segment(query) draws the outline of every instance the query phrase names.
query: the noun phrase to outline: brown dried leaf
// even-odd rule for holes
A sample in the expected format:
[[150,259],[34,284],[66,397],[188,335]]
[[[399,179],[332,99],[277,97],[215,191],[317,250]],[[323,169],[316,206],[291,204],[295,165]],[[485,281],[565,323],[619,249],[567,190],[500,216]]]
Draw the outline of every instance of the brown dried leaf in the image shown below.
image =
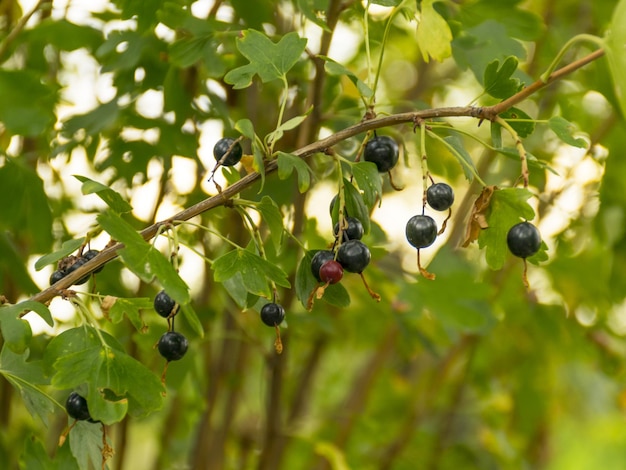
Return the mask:
[[461,246],[466,247],[472,242],[478,239],[480,232],[488,227],[488,224],[486,218],[486,213],[489,208],[492,196],[496,190],[498,190],[497,186],[485,186],[476,200],[472,209],[467,226],[465,240]]

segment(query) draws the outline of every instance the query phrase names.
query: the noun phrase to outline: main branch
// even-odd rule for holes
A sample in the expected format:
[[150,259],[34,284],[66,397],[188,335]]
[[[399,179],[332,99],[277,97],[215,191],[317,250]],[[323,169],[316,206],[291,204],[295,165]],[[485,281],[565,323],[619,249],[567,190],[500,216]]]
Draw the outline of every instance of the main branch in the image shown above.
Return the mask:
[[[365,132],[385,127],[408,123],[418,124],[424,120],[447,117],[471,117],[476,119],[493,121],[501,113],[557,80],[569,74],[604,55],[604,51],[600,49],[552,73],[546,81],[538,80],[506,100],[492,106],[484,107],[465,106],[461,107],[448,107],[401,113],[362,121],[325,138],[304,146],[291,153],[304,159],[316,153],[324,152],[339,143],[349,138]],[[254,172],[247,175],[218,194],[210,197],[184,210],[165,220],[156,223],[144,229],[140,234],[146,241],[156,236],[160,227],[187,220],[222,205],[239,193],[252,185],[260,179],[260,173]],[[112,242],[109,247],[103,250],[95,257],[73,272],[69,274],[52,286],[34,296],[29,300],[47,303],[77,281],[116,257],[123,244]],[[277,161],[268,161],[264,169],[266,175],[277,170]]]

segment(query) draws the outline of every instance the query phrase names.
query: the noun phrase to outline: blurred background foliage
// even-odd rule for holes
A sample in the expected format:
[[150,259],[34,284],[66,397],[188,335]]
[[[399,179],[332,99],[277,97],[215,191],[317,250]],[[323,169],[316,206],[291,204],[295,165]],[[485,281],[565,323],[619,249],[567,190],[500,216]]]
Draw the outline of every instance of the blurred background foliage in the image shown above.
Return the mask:
[[[481,186],[468,181],[456,159],[437,140],[427,139],[428,165],[435,180],[451,183],[457,195],[446,234],[422,255],[437,278],[432,282],[418,276],[414,253],[403,239],[406,219],[421,211],[420,141],[410,124],[381,130],[401,142],[403,158],[393,174],[404,190],[395,192],[384,175],[382,204],[371,208],[372,229],[364,238],[374,257],[364,276],[383,301],[374,303],[355,274],[342,281],[351,299],[346,308],[318,300],[309,313],[295,295],[296,271],[307,250],[325,249],[333,238],[328,205],[339,184],[332,158],[319,154],[307,159],[314,176],[308,192],[299,193],[295,173],[286,180],[272,174],[238,196],[255,202],[268,195],[281,208],[285,227],[300,243],[286,236],[278,253],[265,222],[259,222],[268,260],[285,270],[293,289],[278,288],[279,299],[287,311],[287,327],[282,329],[283,355],[274,353],[274,332],[259,321],[255,297],[247,298],[214,281],[211,266],[187,246],[213,261],[231,249],[221,238],[190,225],[179,228],[181,276],[190,286],[193,306],[205,333],[201,338],[183,316],[177,327],[191,339],[187,356],[169,367],[163,409],[143,418],[127,417],[107,430],[114,453],[108,468],[299,469],[622,469],[626,460],[626,396],[624,360],[626,355],[626,208],[623,116],[617,106],[606,59],[600,59],[532,96],[518,107],[538,122],[523,144],[544,166],[531,166],[530,186],[537,224],[548,247],[549,260],[529,268],[530,291],[521,282],[522,262],[509,255],[502,270],[490,271],[476,243],[461,249],[469,214]],[[137,231],[217,193],[206,177],[214,165],[212,146],[222,136],[238,137],[235,122],[249,118],[260,137],[275,129],[283,91],[282,82],[254,80],[252,86],[237,90],[224,82],[225,73],[247,63],[235,44],[246,28],[262,31],[275,42],[292,31],[307,39],[307,51],[289,72],[285,119],[311,111],[307,119],[278,142],[277,149],[290,152],[360,121],[367,110],[355,84],[356,77],[371,88],[394,0],[365,1],[343,0],[198,0],[30,1],[2,0],[0,14],[0,292],[13,304],[46,288],[53,265],[36,272],[34,262],[66,241],[92,233],[91,246],[102,250],[110,238],[97,230],[96,216],[105,208],[94,195],[82,195],[77,173],[116,189],[134,208],[125,218]],[[521,64],[514,76],[527,85],[541,75],[569,38],[582,33],[603,36],[612,18],[614,0],[578,1],[423,0],[402,2],[406,8],[390,22],[373,110],[380,115],[444,106],[487,105],[497,101],[482,93],[483,73],[488,63],[515,55]],[[15,468],[73,468],[99,451],[100,426],[84,422],[72,432],[73,447],[56,445],[69,420],[61,406],[53,406],[47,424],[30,415],[10,373],[28,377],[54,336],[82,323],[66,301],[56,298],[50,305],[56,326],[44,327],[29,313],[34,335],[28,340],[29,361],[18,361],[3,347],[0,387],[0,459]],[[137,330],[127,319],[114,323],[102,317],[97,299],[85,302],[126,351],[159,376],[164,363],[153,347],[166,325],[149,307],[140,312],[145,328]],[[153,298],[161,286],[140,281],[116,258],[83,289],[124,298]],[[519,160],[498,154],[462,133],[457,134],[486,184],[513,186],[519,175]],[[431,9],[444,20],[451,35],[451,56],[435,61],[416,37],[419,13]],[[221,206],[193,219],[243,247],[252,240],[236,211]],[[556,115],[566,119],[586,145],[581,149],[560,142],[545,123]],[[490,142],[489,126],[470,118],[446,119],[455,128]],[[364,137],[360,135],[337,144],[338,154],[353,159]],[[223,187],[251,169],[251,159],[238,169],[215,176]],[[62,406],[68,392],[45,385],[49,378],[42,371],[42,388]],[[331,57],[355,75],[333,73],[317,55]],[[591,46],[579,46],[565,54],[563,65],[591,52]]]

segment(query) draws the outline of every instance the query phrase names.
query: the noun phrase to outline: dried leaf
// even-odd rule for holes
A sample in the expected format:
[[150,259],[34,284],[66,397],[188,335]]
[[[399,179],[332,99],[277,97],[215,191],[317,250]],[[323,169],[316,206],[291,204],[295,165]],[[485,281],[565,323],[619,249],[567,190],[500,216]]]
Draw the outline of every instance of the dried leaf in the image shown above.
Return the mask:
[[488,227],[486,219],[486,211],[488,210],[492,196],[497,189],[497,186],[485,186],[475,202],[471,212],[467,227],[465,240],[461,246],[466,247],[472,242],[477,240],[480,232]]

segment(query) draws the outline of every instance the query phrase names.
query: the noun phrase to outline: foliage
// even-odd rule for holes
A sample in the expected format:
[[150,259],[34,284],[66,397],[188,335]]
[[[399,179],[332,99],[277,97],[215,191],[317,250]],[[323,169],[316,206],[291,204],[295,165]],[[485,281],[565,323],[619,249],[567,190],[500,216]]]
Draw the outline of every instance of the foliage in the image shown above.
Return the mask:
[[[349,469],[621,468],[626,457],[623,426],[626,341],[626,194],[622,191],[626,68],[623,54],[626,1],[558,2],[405,0],[149,1],[110,0],[99,10],[88,2],[8,2],[0,7],[0,344],[0,458],[13,468],[318,468]],[[347,215],[361,220],[372,259],[362,274],[344,273],[341,283],[324,285],[310,268],[317,251],[339,249]],[[506,247],[507,230],[524,219],[538,226],[544,240],[539,251],[527,259],[514,258]],[[362,157],[368,139],[388,135],[400,145],[400,162],[386,174]],[[440,232],[434,245],[415,251],[405,241],[405,221],[422,212],[435,218]],[[155,346],[166,330],[177,330],[190,340],[183,359],[166,363]],[[245,153],[236,166],[222,167],[213,159],[212,146],[223,136],[235,139]],[[434,182],[448,182],[456,196],[450,211],[437,212],[426,204],[425,190]],[[64,402],[72,390],[87,399],[91,420],[76,421],[67,415]],[[283,322],[268,329],[258,314],[269,301],[281,304],[287,313]],[[173,311],[157,315],[152,300],[163,289],[171,299]]]

